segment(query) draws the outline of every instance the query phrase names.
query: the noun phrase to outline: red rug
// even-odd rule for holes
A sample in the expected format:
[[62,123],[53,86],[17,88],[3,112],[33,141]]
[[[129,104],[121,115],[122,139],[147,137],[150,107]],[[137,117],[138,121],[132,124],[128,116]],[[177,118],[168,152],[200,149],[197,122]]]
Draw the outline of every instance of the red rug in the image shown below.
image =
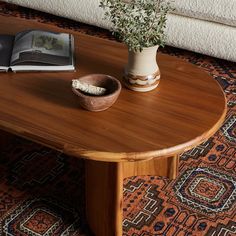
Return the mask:
[[[224,90],[228,101],[228,113],[224,124],[218,132],[206,142],[191,150],[181,155],[180,174],[175,181],[153,176],[127,178],[124,184],[124,209],[123,230],[125,236],[195,236],[199,235],[214,236],[231,236],[236,235],[236,91],[236,67],[235,63],[225,61],[177,49],[167,47],[160,53],[166,53],[180,58],[196,65],[211,74],[220,84]],[[84,210],[84,172],[83,161],[65,155],[17,137],[1,132],[0,167],[0,235],[15,236],[23,236],[90,235],[85,219]],[[20,17],[37,20],[46,24],[53,24],[63,28],[69,27],[73,30],[108,38],[113,39],[109,32],[90,26],[24,8],[11,5],[0,2],[0,15]]]

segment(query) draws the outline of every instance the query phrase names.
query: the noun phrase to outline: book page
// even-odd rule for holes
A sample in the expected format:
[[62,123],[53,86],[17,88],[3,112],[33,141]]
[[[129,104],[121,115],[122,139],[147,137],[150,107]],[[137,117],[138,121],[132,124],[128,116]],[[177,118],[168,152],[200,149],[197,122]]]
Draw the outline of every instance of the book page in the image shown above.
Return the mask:
[[0,70],[8,68],[10,65],[10,61],[13,48],[13,44],[15,36],[9,35],[0,35]]
[[11,59],[11,65],[15,65],[24,64],[24,65],[32,63],[33,66],[35,63],[39,63],[53,65],[68,65],[72,63],[71,56],[71,39],[69,34],[61,33],[56,33],[44,31],[36,30],[30,30],[32,31],[27,31],[16,34],[15,41],[13,51]]

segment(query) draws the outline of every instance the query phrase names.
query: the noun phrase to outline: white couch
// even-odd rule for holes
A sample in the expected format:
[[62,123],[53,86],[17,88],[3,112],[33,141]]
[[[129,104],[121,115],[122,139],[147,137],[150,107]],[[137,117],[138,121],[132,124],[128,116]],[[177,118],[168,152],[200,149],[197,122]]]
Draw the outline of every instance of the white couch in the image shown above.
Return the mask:
[[[236,62],[236,0],[175,0],[174,5],[176,9],[174,13],[168,15],[167,27],[166,32],[168,37],[167,44],[172,46],[189,50],[216,57]],[[108,21],[103,20],[103,10],[99,8],[99,0],[17,0],[5,0],[6,2],[13,3],[42,11],[61,16],[85,23],[94,25],[105,28],[110,29],[111,25]]]

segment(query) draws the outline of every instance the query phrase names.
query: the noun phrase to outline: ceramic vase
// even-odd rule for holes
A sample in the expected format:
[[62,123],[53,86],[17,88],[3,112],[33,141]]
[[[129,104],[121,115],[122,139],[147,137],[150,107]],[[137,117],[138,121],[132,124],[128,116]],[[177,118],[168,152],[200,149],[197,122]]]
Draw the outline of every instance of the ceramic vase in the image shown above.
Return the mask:
[[160,73],[159,68],[157,64],[156,57],[156,53],[159,46],[152,46],[154,47],[143,48],[142,52],[137,52],[129,51],[128,59],[128,63],[125,69],[124,79],[125,83],[125,84],[129,89],[140,92],[145,92],[150,91],[154,89],[158,86],[160,78]]

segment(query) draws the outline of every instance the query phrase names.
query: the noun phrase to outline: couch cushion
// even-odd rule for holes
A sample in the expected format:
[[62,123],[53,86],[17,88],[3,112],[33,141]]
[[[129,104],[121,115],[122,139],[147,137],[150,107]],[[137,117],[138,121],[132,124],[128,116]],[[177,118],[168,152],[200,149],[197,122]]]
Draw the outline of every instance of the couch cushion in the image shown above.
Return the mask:
[[181,15],[204,20],[216,22],[228,25],[235,26],[236,26],[236,0],[173,0],[173,4],[175,8],[175,14]]
[[236,62],[236,49],[235,45],[236,33],[236,27],[228,26],[230,25],[220,24],[215,22],[205,21],[193,18],[178,15],[174,14],[170,14],[168,18],[166,31],[167,37],[167,44],[174,47],[181,48],[208,55]]
[[[167,45],[170,45],[217,57],[228,60],[236,61],[235,39],[236,37],[236,27],[232,27],[232,25],[236,25],[235,15],[232,13],[232,20],[226,21],[229,25],[212,22],[208,18],[208,21],[194,18],[194,13],[190,14],[192,17],[184,16],[184,12],[189,14],[192,5],[186,10],[188,6],[181,8],[182,4],[181,1],[185,3],[190,2],[194,2],[200,4],[200,2],[207,4],[206,2],[229,2],[227,3],[235,2],[236,0],[176,0],[175,4],[179,3],[179,7],[176,11],[178,14],[169,14],[167,24],[166,32],[168,37],[167,40]],[[103,10],[98,7],[100,0],[54,0],[4,0],[7,2],[16,3],[16,4],[62,16],[75,20],[109,29],[111,26],[110,22],[102,20]],[[231,10],[236,4],[231,4]],[[202,8],[199,4],[197,9]],[[218,15],[218,23],[220,17]],[[200,16],[203,18],[204,14]],[[205,9],[202,10],[209,12]],[[222,5],[223,8],[226,7]],[[228,9],[229,13],[230,9]]]
[[[35,9],[51,13],[57,15],[67,17],[79,21],[86,23],[93,24],[99,26],[103,26],[107,24],[107,22],[103,21],[102,18],[103,13],[101,8],[99,8],[99,4],[100,0],[59,0],[55,1],[51,0],[47,1],[43,0],[5,0],[6,2],[13,3]],[[233,26],[236,26],[236,0],[173,0],[173,5],[174,5],[175,9],[175,14],[186,16],[199,19],[216,22]],[[167,1],[172,1],[172,0],[164,0]]]
[[11,3],[30,8],[49,13],[67,18],[77,21],[93,25],[105,28],[109,28],[111,24],[107,21],[103,20],[103,16],[104,14],[103,9],[100,8],[99,5],[100,0],[44,0],[3,0],[6,2]]

